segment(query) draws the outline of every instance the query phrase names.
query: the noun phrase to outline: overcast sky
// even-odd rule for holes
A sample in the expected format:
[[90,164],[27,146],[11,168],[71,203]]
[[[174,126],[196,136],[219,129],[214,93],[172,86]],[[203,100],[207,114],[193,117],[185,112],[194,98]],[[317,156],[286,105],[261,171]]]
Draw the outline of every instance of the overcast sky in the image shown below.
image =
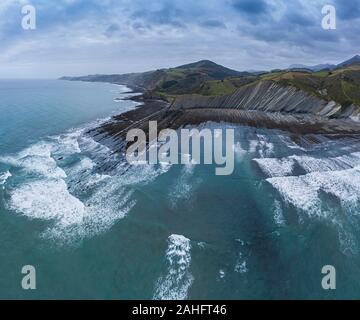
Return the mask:
[[[306,64],[337,63],[360,53],[360,0],[30,0],[0,0],[0,78],[53,78],[65,75],[81,75],[99,73],[121,73],[154,69],[173,66],[204,59],[208,59],[238,70],[257,70],[283,68],[296,63]],[[37,9],[37,30],[23,30],[21,23],[21,7],[27,3],[31,4]],[[322,30],[321,23],[323,16],[320,9],[326,4],[334,4],[337,10],[337,30]]]

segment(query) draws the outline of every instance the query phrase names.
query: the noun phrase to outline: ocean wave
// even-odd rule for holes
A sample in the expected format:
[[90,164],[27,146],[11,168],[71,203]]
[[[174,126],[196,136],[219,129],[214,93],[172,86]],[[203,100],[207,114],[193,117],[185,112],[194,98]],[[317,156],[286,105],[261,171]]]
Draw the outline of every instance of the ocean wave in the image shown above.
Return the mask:
[[16,188],[10,192],[10,200],[9,204],[12,209],[30,218],[48,220],[54,220],[63,226],[76,223],[81,223],[84,216],[85,208],[84,204],[78,199],[73,196],[69,193],[65,181],[58,179],[53,179],[49,180],[42,180],[26,183]]
[[320,200],[318,196],[318,189],[314,187],[306,181],[303,177],[293,176],[287,177],[280,177],[268,178],[267,180],[280,194],[285,201],[293,206],[306,212],[310,215],[319,215],[321,214],[320,210],[321,204]]
[[221,269],[219,271],[219,278],[220,280],[225,278],[226,274],[225,270]]
[[168,239],[168,247],[166,252],[166,256],[168,267],[167,275],[159,278],[156,284],[155,291],[153,298],[155,300],[183,300],[187,299],[189,290],[194,280],[192,275],[189,270],[191,261],[191,244],[189,239],[181,235],[171,235]]
[[169,196],[170,204],[174,209],[180,201],[185,200],[189,200],[191,197],[195,188],[201,183],[200,177],[199,179],[193,179],[194,170],[196,165],[190,164],[184,166],[181,171],[180,176],[170,189]]
[[8,181],[6,180],[12,176],[12,174],[8,171],[7,171],[3,173],[0,173],[0,185],[2,185],[4,189],[4,185],[4,184]]
[[92,138],[83,135],[83,130],[75,130],[58,136],[49,138],[33,145],[14,155],[1,157],[1,161],[19,169],[16,173],[18,178],[16,183],[8,192],[8,198],[7,205],[9,209],[29,218],[49,221],[50,225],[39,235],[44,238],[53,240],[58,245],[75,243],[83,238],[95,235],[108,229],[118,220],[124,218],[135,204],[131,197],[136,185],[143,185],[148,183],[169,170],[169,166],[131,166],[126,169],[122,166],[108,174],[96,171],[99,163],[103,164],[111,160],[113,156],[110,149],[96,142]]
[[267,136],[258,134],[259,144],[259,153],[261,157],[268,157],[274,154],[274,144],[270,142],[268,137]]
[[359,252],[359,244],[356,237],[353,232],[352,232],[347,228],[345,228],[343,224],[337,221],[333,222],[337,228],[341,252],[342,252],[347,255],[357,255]]
[[275,148],[273,143],[269,141],[269,138],[264,135],[258,134],[257,134],[255,139],[253,139],[249,140],[249,147],[248,151],[251,153],[258,153],[261,158],[268,157],[269,157],[274,154],[274,150]]
[[257,159],[253,159],[259,166],[263,173],[267,175],[269,177],[280,177],[290,175],[293,173],[294,165],[295,163],[293,159],[287,158],[280,159],[276,158],[255,158]]
[[235,266],[234,271],[238,273],[243,274],[248,272],[247,263],[246,261],[241,259],[241,256]]
[[81,151],[78,140],[83,133],[85,129],[73,129],[68,132],[64,134],[58,136],[50,137],[56,142],[53,144],[53,148],[52,153],[56,154],[59,153],[62,155],[70,155],[76,153],[80,153]]
[[233,146],[234,153],[236,157],[236,158],[238,161],[242,160],[243,157],[247,154],[246,150],[243,149],[240,142],[236,142]]
[[[242,274],[246,273],[249,271],[247,265],[247,259],[243,252],[239,251],[237,257],[234,269],[234,273],[235,272]],[[240,239],[236,239],[237,242],[241,244],[242,250],[244,250],[246,245],[246,242]]]
[[263,172],[269,177],[279,177],[293,175],[293,170],[296,164],[307,173],[316,172],[336,171],[341,170],[350,169],[360,165],[360,152],[353,152],[355,153],[346,154],[341,156],[325,158],[312,157],[307,155],[293,155],[282,158],[267,158],[253,159],[260,167]]
[[338,170],[349,169],[358,165],[360,165],[360,153],[353,153],[351,154],[337,157],[323,158],[317,158],[306,156],[295,156],[289,157],[294,160],[308,173],[313,172],[334,171]]
[[40,142],[36,144],[29,147],[15,155],[9,156],[0,157],[0,161],[7,164],[21,169],[29,173],[33,173],[50,178],[66,178],[66,173],[62,169],[58,167],[56,162],[51,156],[52,144],[44,142]]
[[304,210],[310,214],[323,215],[325,212],[321,210],[321,201],[319,196],[319,192],[322,191],[335,197],[339,200],[342,206],[349,211],[350,208],[354,214],[359,204],[360,196],[360,174],[359,167],[345,170],[318,172],[314,172],[301,176],[278,177],[266,179],[271,185],[278,190],[286,202],[290,203],[299,209]]
[[274,206],[273,210],[274,214],[274,220],[277,225],[282,226],[285,224],[285,221],[282,208],[281,206],[281,202],[277,200],[274,201]]
[[291,139],[289,135],[285,134],[279,134],[278,137],[279,141],[289,149],[303,151],[305,151],[306,153],[307,149],[303,147],[302,147],[293,141],[293,139]]

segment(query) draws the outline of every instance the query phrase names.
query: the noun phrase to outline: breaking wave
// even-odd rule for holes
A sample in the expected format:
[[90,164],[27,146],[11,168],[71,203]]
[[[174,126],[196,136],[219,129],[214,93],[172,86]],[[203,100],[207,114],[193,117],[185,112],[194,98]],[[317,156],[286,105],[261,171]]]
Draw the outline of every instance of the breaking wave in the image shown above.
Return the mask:
[[[111,153],[110,149],[94,141],[91,137],[84,135],[84,129],[79,129],[54,137],[50,137],[25,149],[14,155],[5,156],[0,158],[0,162],[10,165],[14,170],[17,180],[7,191],[8,200],[6,204],[9,209],[30,219],[36,219],[48,221],[50,226],[40,234],[43,238],[52,240],[57,244],[73,244],[85,237],[91,236],[107,230],[118,220],[124,218],[136,203],[132,198],[134,185],[148,183],[167,170],[163,168],[147,165],[139,167],[135,166],[127,168]],[[114,169],[108,172],[103,172],[99,167],[111,162]],[[1,181],[5,182],[9,175],[5,174]]]
[[153,300],[183,300],[187,299],[189,289],[192,284],[194,279],[189,269],[191,261],[191,244],[189,239],[181,235],[171,235],[168,239],[168,247],[166,253],[166,258],[168,266],[167,275],[159,278],[156,284]]
[[9,178],[13,175],[8,171],[5,172],[0,174],[0,185],[2,185],[4,189],[4,185],[7,182],[8,178]]
[[200,178],[193,178],[194,171],[196,165],[192,164],[188,164],[190,165],[185,165],[181,171],[180,176],[175,183],[170,189],[169,196],[170,203],[173,208],[177,206],[179,202],[185,200],[189,200],[192,196],[194,190],[201,182]]

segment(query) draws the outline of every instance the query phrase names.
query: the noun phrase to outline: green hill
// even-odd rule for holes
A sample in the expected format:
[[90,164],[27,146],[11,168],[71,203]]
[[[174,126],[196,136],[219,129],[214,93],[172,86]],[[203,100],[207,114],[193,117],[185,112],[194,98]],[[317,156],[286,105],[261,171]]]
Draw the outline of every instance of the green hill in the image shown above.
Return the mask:
[[270,80],[281,83],[281,84],[293,86],[310,94],[329,101],[333,100],[345,107],[347,107],[353,104],[360,106],[360,65],[355,64],[344,68],[340,68],[333,71],[324,71],[312,73],[304,72],[283,72],[272,74],[267,74],[262,76],[261,79]]
[[334,101],[346,108],[352,105],[360,106],[360,57],[356,56],[338,65],[336,69],[314,72],[310,70],[276,70],[262,74],[236,71],[222,66],[208,60],[203,60],[173,68],[156,70],[143,73],[135,73],[119,75],[94,75],[73,78],[67,77],[61,78],[65,80],[74,80],[104,82],[123,84],[143,92],[146,97],[158,98],[171,101],[178,96],[190,94],[196,94],[206,96],[220,96],[230,94],[249,84],[260,81],[270,80],[285,86],[291,86],[317,97],[327,101]]

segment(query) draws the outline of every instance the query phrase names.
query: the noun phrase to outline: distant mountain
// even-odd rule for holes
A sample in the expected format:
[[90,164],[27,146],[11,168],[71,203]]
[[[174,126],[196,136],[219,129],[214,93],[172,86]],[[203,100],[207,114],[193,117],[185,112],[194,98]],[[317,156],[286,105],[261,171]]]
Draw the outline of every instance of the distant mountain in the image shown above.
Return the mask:
[[199,91],[202,84],[206,82],[215,80],[222,81],[228,78],[235,77],[250,76],[250,73],[236,71],[217,64],[208,60],[202,60],[197,62],[168,69],[163,69],[141,73],[102,75],[91,75],[79,77],[62,77],[61,80],[81,81],[100,82],[107,82],[126,85],[141,91],[154,91],[166,94],[175,94],[194,93]]
[[[264,73],[256,73],[241,72],[224,67],[208,60],[204,60],[167,69],[162,69],[141,73],[134,73],[119,75],[93,75],[81,77],[64,77],[63,80],[101,82],[106,82],[126,85],[137,91],[143,92],[145,98],[152,98],[173,101],[182,95],[221,96],[231,94],[248,85],[259,83],[265,81],[270,81],[286,87],[294,87],[309,95],[331,103],[333,101],[340,105],[341,111],[339,108],[341,114],[352,114],[359,111],[360,101],[360,56],[356,56],[336,66],[325,64],[309,67],[301,65],[292,65],[290,70],[274,70]],[[313,72],[320,70],[328,70],[328,72]]]
[[333,70],[339,68],[347,67],[351,65],[358,64],[360,64],[360,55],[356,55],[350,59],[338,64],[339,65],[329,64],[320,64],[313,66],[309,66],[301,64],[295,64],[292,65],[287,69],[292,70],[310,70],[314,72],[317,72],[323,70]]
[[315,72],[316,72],[327,69],[332,70],[336,68],[336,65],[330,64],[321,64],[313,66],[308,66],[300,64],[294,64],[289,67],[290,70],[296,70],[294,69],[303,70],[309,70]]
[[249,74],[250,73],[236,71],[225,67],[208,60],[202,60],[197,62],[184,65],[175,68],[173,69],[180,70],[192,70],[195,72],[199,72],[207,75],[215,79],[219,80],[224,79],[228,77],[233,77],[245,75]]
[[357,55],[355,56],[350,59],[345,61],[345,62],[338,64],[337,68],[338,67],[347,67],[351,65],[358,64],[360,64],[360,55]]

